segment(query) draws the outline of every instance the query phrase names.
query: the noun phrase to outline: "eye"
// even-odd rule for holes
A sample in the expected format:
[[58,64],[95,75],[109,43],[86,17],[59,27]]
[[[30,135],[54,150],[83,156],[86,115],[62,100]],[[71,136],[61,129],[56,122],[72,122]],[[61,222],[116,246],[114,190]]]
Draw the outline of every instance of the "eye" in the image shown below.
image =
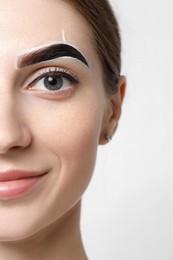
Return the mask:
[[61,91],[61,92],[69,87],[71,87],[78,84],[80,82],[79,81],[76,76],[77,75],[72,74],[71,72],[64,69],[56,68],[46,68],[40,71],[39,71],[30,78],[30,83],[28,84],[28,88],[29,90],[38,91],[42,91],[47,93],[52,92],[56,92]]
[[71,85],[71,84],[70,80],[66,79],[64,76],[60,75],[47,75],[49,76],[44,76],[43,78],[38,80],[35,84],[34,83],[36,89],[36,86],[38,90],[42,90],[55,91],[65,88]]

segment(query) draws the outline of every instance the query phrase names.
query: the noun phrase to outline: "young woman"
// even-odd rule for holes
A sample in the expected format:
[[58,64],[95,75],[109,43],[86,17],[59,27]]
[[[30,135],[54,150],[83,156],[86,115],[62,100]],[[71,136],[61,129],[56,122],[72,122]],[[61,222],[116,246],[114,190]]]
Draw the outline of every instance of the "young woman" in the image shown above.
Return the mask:
[[98,144],[107,144],[117,127],[120,116],[122,103],[125,91],[125,78],[120,75],[120,57],[121,47],[118,26],[107,0],[72,0],[68,1],[56,0],[13,0],[0,1],[0,118],[1,122],[0,127],[0,259],[5,260],[58,260],[82,260],[87,259],[81,240],[79,224],[80,218],[80,205],[81,197],[89,182],[93,172]]

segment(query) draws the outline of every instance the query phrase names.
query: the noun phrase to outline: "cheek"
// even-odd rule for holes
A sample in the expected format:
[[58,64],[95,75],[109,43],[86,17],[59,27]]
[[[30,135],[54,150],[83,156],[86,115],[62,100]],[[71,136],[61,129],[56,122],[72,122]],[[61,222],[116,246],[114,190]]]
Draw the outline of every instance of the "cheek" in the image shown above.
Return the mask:
[[[56,198],[57,203],[59,203],[58,199],[63,198],[63,204],[65,200],[68,202],[72,200],[74,204],[80,197],[86,188],[91,178],[95,163],[97,148],[102,122],[103,113],[101,107],[100,101],[95,99],[93,100],[88,103],[88,100],[81,102],[74,102],[60,103],[55,106],[51,106],[44,111],[44,116],[39,121],[36,128],[33,131],[37,144],[40,143],[46,156],[54,158],[52,165],[52,170],[54,173],[55,184],[52,190],[53,197]],[[36,115],[40,115],[38,108]]]
[[74,107],[62,109],[61,113],[57,114],[56,116],[52,117],[50,124],[47,126],[42,135],[43,141],[47,140],[46,145],[47,149],[51,152],[55,154],[60,159],[63,169],[64,167],[68,168],[69,172],[73,172],[73,168],[77,173],[80,166],[84,166],[81,168],[89,168],[89,164],[93,165],[93,161],[95,161],[95,158],[97,147],[99,137],[101,121],[100,114],[97,108],[93,110],[88,107],[79,106],[78,110]]
[[44,102],[33,107],[32,111],[32,115],[30,115],[30,124],[35,141],[39,140],[49,151],[56,154],[62,158],[85,155],[94,150],[94,154],[96,149],[101,129],[102,122],[104,113],[104,104],[103,99],[98,97],[96,93],[94,95],[91,93],[80,99],[72,99],[72,101],[67,100],[66,102],[47,102],[49,103]]

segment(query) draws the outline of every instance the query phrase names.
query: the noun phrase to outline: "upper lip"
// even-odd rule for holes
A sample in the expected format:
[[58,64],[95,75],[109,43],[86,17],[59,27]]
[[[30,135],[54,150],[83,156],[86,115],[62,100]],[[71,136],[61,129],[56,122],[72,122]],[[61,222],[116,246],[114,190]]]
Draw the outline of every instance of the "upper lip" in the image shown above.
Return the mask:
[[31,171],[21,170],[10,170],[8,171],[0,172],[0,181],[6,181],[17,180],[27,178],[37,177],[44,174],[42,171],[42,173],[38,172]]

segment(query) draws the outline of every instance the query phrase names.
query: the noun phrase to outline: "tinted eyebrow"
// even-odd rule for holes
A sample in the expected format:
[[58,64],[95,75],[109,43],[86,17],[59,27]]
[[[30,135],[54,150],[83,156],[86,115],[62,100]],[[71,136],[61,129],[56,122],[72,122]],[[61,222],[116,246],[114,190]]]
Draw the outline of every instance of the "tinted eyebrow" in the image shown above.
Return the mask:
[[84,63],[87,67],[89,67],[88,63],[85,58],[80,51],[73,47],[73,46],[66,44],[55,44],[47,47],[44,47],[42,48],[27,54],[21,55],[19,58],[18,63],[17,61],[18,68],[22,68],[27,66],[32,65],[45,61],[51,60],[62,57],[70,57],[75,58],[79,60]]

